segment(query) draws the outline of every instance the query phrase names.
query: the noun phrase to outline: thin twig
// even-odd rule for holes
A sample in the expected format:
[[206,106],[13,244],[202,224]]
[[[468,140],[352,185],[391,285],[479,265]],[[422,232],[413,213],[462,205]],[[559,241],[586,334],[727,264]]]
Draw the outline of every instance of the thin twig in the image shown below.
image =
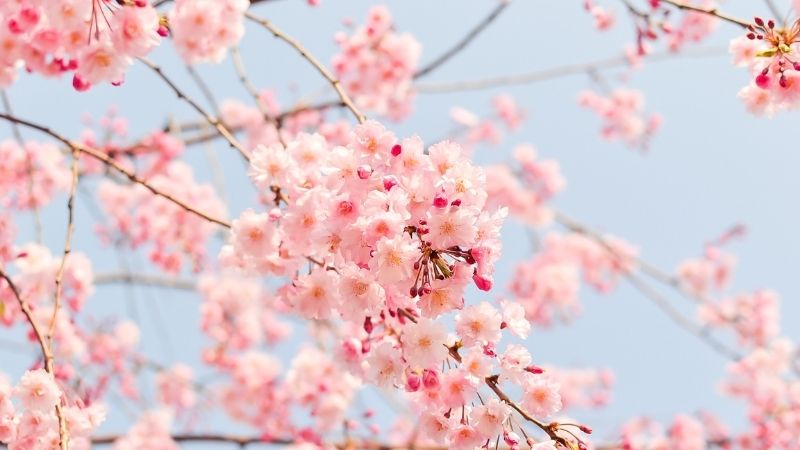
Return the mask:
[[[625,55],[597,60],[589,63],[569,64],[515,75],[501,76],[475,80],[448,82],[425,83],[415,85],[416,92],[423,93],[444,93],[487,89],[504,86],[527,84],[554,79],[569,75],[582,74],[589,72],[629,65],[631,60]],[[677,53],[666,51],[652,54],[647,56],[645,60],[653,62],[668,60],[677,56],[684,57],[702,57],[727,54],[727,49],[722,47],[711,47],[691,52]]]
[[149,60],[143,58],[139,58],[140,61],[154,71],[174,92],[178,98],[185,101],[202,116],[211,126],[215,128],[220,135],[227,140],[231,147],[237,150],[245,160],[249,161],[249,153],[244,147],[219,119],[211,115],[206,111],[194,100],[186,95],[170,78],[166,76],[162,69]]
[[418,79],[427,75],[433,71],[463,50],[485,29],[509,6],[510,1],[501,1],[485,18],[474,27],[460,40],[451,48],[446,51],[441,55],[428,64],[418,70],[414,75],[413,79]]
[[248,11],[245,16],[250,20],[260,25],[272,33],[274,37],[282,40],[287,43],[300,53],[300,55],[316,68],[319,73],[329,82],[341,100],[351,112],[359,123],[364,123],[366,119],[365,115],[358,109],[352,100],[343,89],[339,80],[312,54],[294,38],[288,35],[276,27],[269,21],[259,17]]
[[51,347],[56,324],[58,311],[60,310],[62,302],[63,284],[63,277],[69,255],[71,254],[72,241],[74,230],[74,206],[76,193],[79,180],[78,166],[79,158],[79,152],[73,148],[72,152],[71,177],[71,185],[67,202],[67,221],[65,242],[62,257],[55,278],[55,297],[54,306],[46,337]]
[[765,0],[765,2],[770,11],[776,20],[777,19],[782,19],[783,14],[780,11],[778,7],[774,1],[772,0]]
[[165,276],[154,274],[146,274],[126,272],[113,272],[111,273],[101,273],[94,276],[94,285],[113,284],[134,284],[161,287],[184,290],[196,290],[196,282],[192,280]]
[[[26,169],[28,178],[27,181],[28,194],[30,201],[30,205],[34,221],[35,233],[37,243],[42,244],[43,240],[43,228],[38,206],[35,201],[34,196],[34,185],[33,176],[34,174],[33,151],[25,148],[25,143],[18,125],[19,124],[11,123],[12,132],[16,141],[26,154]],[[0,95],[5,111],[9,114],[14,114],[9,98],[5,90],[0,90]]]
[[661,0],[662,2],[673,6],[681,10],[692,11],[713,16],[718,18],[721,20],[746,28],[751,25],[751,22],[720,12],[716,7],[704,7],[693,5],[681,0]]
[[126,177],[132,182],[140,184],[154,194],[167,200],[187,211],[199,217],[227,228],[231,227],[230,223],[218,218],[216,218],[193,207],[156,188],[144,180],[140,178],[133,172],[125,168],[109,157],[105,154],[98,150],[70,140],[44,126],[4,113],[0,113],[0,118],[37,130],[58,140],[72,149],[78,151],[98,160]]
[[[19,290],[10,277],[0,267],[0,278],[4,279],[8,285],[18,303],[23,314],[30,325],[39,344],[46,372],[55,380],[54,357],[46,337],[37,323],[34,317],[29,304],[22,298]],[[66,418],[63,413],[61,402],[60,400],[55,406],[55,411],[59,425],[59,434],[60,450],[69,450],[69,436],[67,427]]]
[[[629,283],[657,306],[678,325],[705,342],[711,348],[726,357],[734,361],[738,361],[741,357],[736,351],[719,341],[711,335],[702,327],[687,318],[665,298],[632,271],[624,271],[623,275]],[[583,235],[593,240],[603,247],[607,252],[621,264],[625,264],[625,257],[619,254],[609,242],[599,233],[582,224],[561,212],[555,211],[555,221],[572,231]],[[693,297],[689,292],[684,290],[679,281],[660,270],[651,264],[637,258],[636,265],[641,272],[676,289],[682,294],[689,297],[698,302],[703,302],[703,299]]]
[[546,433],[553,440],[561,444],[566,448],[569,448],[566,439],[556,434],[557,426],[551,426],[551,424],[546,424],[527,413],[524,409],[511,399],[499,388],[498,381],[499,377],[495,375],[485,378],[484,380],[487,386],[495,393],[498,398],[516,411],[526,420],[534,424]]
[[238,47],[235,46],[230,49],[231,55],[231,59],[238,77],[245,90],[250,94],[266,122],[271,124],[275,129],[278,139],[285,148],[286,145],[281,134],[281,126],[282,120],[271,115],[263,101],[261,99],[258,90],[249,78]]

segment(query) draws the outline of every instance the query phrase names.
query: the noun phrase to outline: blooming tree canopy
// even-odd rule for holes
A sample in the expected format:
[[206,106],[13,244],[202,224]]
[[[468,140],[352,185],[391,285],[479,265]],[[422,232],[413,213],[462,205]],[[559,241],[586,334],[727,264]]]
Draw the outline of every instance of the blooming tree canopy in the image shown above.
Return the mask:
[[[779,294],[770,289],[730,292],[736,261],[729,244],[745,235],[744,225],[735,226],[671,268],[660,268],[642,257],[648,242],[632,243],[618,233],[600,232],[556,208],[554,201],[568,186],[559,162],[529,143],[513,144],[507,138],[533,120],[526,106],[511,94],[495,94],[479,114],[464,107],[469,91],[587,73],[594,84],[570,99],[597,122],[600,138],[644,153],[669,119],[653,111],[626,76],[609,80],[601,71],[614,66],[630,73],[654,61],[695,51],[711,35],[726,34],[733,65],[747,70],[738,97],[751,114],[771,117],[800,107],[800,3],[752,2],[754,17],[737,17],[713,0],[575,0],[583,25],[601,33],[620,28],[632,31],[615,58],[490,79],[426,84],[426,78],[453,60],[517,4],[507,0],[481,0],[489,11],[440,54],[426,54],[424,43],[384,5],[364,5],[361,17],[344,20],[336,36],[315,36],[333,42],[334,54],[313,52],[275,20],[282,2],[267,0],[11,0],[0,3],[0,79],[6,128],[0,139],[0,336],[25,345],[27,367],[0,365],[0,445],[13,450],[77,450],[109,446],[116,450],[168,450],[195,443],[295,449],[462,449],[605,450],[800,449],[800,359],[795,341],[780,326]],[[623,283],[654,303],[679,327],[728,360],[720,390],[742,408],[747,421],[729,426],[711,412],[685,411],[664,422],[642,415],[608,426],[578,419],[581,410],[605,408],[615,389],[613,367],[566,367],[545,362],[536,352],[537,333],[578,319],[587,291],[612,296]],[[83,131],[70,135],[38,117],[14,113],[15,87],[34,76],[86,95],[101,89],[129,90],[152,101],[149,114],[167,122],[132,138],[129,128],[152,119],[113,110],[99,119],[85,118]],[[281,100],[298,86],[272,86],[247,72],[244,46],[275,38],[324,88],[282,105]],[[99,288],[110,283],[188,292],[196,319],[154,313],[149,320]],[[419,95],[443,91],[460,93],[448,116],[452,124],[435,140],[413,132]],[[148,320],[164,332],[165,323],[201,348],[195,354],[157,355],[143,342]],[[139,86],[135,70],[145,71],[192,113],[188,121],[166,117],[166,100]],[[227,65],[236,70],[229,83],[247,95],[216,100],[229,87],[207,82],[198,68]],[[522,260],[503,256],[521,245],[507,235],[510,226],[524,230],[533,249]],[[232,169],[250,191],[228,192],[223,178]],[[488,146],[503,154],[503,163],[485,164],[481,156]],[[176,61],[188,69],[189,80],[171,74]],[[319,0],[307,0],[304,14],[317,14]],[[81,227],[91,229],[89,244],[75,238]],[[515,58],[524,49],[499,49],[501,57]],[[115,254],[119,269],[110,271],[104,253]],[[220,155],[236,163],[223,170]],[[691,314],[674,304],[688,300]]]

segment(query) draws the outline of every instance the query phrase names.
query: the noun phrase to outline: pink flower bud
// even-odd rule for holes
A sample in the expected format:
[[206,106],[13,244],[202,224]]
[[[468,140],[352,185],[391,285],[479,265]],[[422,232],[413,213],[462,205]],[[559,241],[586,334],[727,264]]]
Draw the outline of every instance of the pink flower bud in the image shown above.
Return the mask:
[[524,370],[530,373],[535,374],[540,374],[544,373],[544,369],[538,366],[532,365],[528,366],[524,369]]
[[493,284],[491,280],[484,277],[476,273],[473,276],[473,280],[475,284],[479,289],[483,291],[487,291],[491,290]]
[[88,82],[76,73],[73,77],[72,85],[75,90],[79,92],[85,92],[91,88],[91,83]]
[[391,148],[391,152],[392,156],[398,156],[402,153],[402,149],[401,145],[397,144],[396,144]]
[[169,31],[167,27],[162,25],[158,27],[157,32],[161,37],[166,37],[169,35]]
[[383,178],[383,184],[384,188],[386,191],[390,191],[393,187],[397,185],[398,183],[395,177],[391,176],[387,176]]
[[371,317],[366,317],[363,325],[364,329],[368,334],[372,333],[374,327],[371,320]]
[[426,389],[434,389],[439,386],[439,381],[438,374],[435,370],[425,369],[423,372],[422,380],[424,385]]
[[506,444],[510,446],[514,446],[519,445],[520,440],[519,436],[516,433],[512,432],[506,431],[503,434],[503,439]]
[[275,221],[276,221],[282,217],[282,212],[280,208],[272,208],[269,212],[269,220],[274,222]]
[[592,433],[592,429],[589,427],[585,425],[580,425],[579,428],[583,433],[590,434]]
[[761,73],[755,78],[755,82],[757,86],[763,89],[767,89],[769,86],[770,82],[770,78],[768,75]]
[[446,207],[448,203],[447,199],[442,192],[438,192],[435,196],[433,200],[433,206],[437,208],[444,208]]
[[345,339],[342,343],[342,348],[343,354],[345,359],[349,361],[357,361],[361,355],[362,347],[360,340],[354,338]]
[[418,391],[422,384],[422,378],[416,373],[412,372],[407,375],[405,389],[408,392],[414,392]]
[[363,180],[369,178],[373,171],[370,165],[362,165],[357,168],[357,173],[359,178]]

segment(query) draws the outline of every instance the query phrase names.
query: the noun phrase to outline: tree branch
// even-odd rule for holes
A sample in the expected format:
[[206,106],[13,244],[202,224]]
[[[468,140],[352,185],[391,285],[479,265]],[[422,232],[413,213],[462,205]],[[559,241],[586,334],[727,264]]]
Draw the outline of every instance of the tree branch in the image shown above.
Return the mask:
[[418,79],[427,75],[433,71],[463,50],[485,29],[509,6],[510,1],[503,0],[480,22],[473,28],[460,40],[451,48],[435,59],[431,62],[419,69],[414,75],[413,79]]
[[314,66],[317,70],[331,85],[341,100],[351,112],[359,123],[365,123],[366,117],[356,106],[352,100],[344,91],[339,80],[333,76],[327,68],[312,54],[306,49],[294,38],[288,35],[275,26],[269,21],[259,17],[248,11],[245,16],[250,20],[260,25],[273,34],[273,36],[284,41],[300,53],[301,56]]
[[[4,279],[8,285],[18,303],[23,314],[30,325],[39,344],[46,372],[55,380],[54,359],[48,340],[36,322],[29,304],[23,300],[17,287],[9,276],[0,267],[0,278]],[[66,420],[60,400],[55,407],[55,411],[59,425],[59,440],[61,450],[69,450],[69,438]]]
[[[663,312],[679,326],[699,338],[711,348],[727,358],[736,361],[742,357],[737,352],[712,336],[702,327],[686,317],[665,298],[634,273],[625,271],[623,275],[632,286],[658,306]],[[554,212],[556,222],[573,232],[581,234],[593,240],[599,244],[613,257],[619,261],[623,258],[608,242],[602,235],[560,212]],[[640,271],[660,281],[677,290],[682,294],[700,303],[704,302],[704,299],[698,298],[684,289],[679,280],[658,269],[654,266],[636,257],[636,264]]]
[[231,147],[237,150],[245,160],[249,161],[250,158],[249,153],[230,131],[226,128],[218,118],[212,116],[201,107],[198,103],[188,96],[169,78],[165,74],[161,68],[150,61],[143,58],[139,58],[140,61],[154,71],[174,92],[178,98],[185,101],[202,116],[211,126],[215,128],[220,135],[227,140]]
[[231,227],[230,223],[223,220],[211,216],[185,203],[166,193],[159,190],[144,180],[140,178],[133,172],[125,168],[112,159],[107,155],[98,150],[70,140],[44,126],[4,113],[0,113],[0,118],[37,130],[54,138],[66,145],[71,149],[85,154],[100,161],[126,177],[132,182],[140,184],[154,194],[167,200],[185,210],[199,217],[227,228]]
[[[415,85],[415,90],[420,93],[445,93],[475,90],[481,90],[504,86],[528,84],[537,82],[550,80],[566,76],[629,65],[631,60],[625,55],[592,61],[588,63],[570,64],[515,75],[501,76],[475,80],[428,83],[419,84]],[[700,57],[727,54],[727,49],[723,47],[712,47],[710,48],[700,49],[694,52],[686,52],[679,54],[667,51],[651,54],[646,57],[647,61],[655,62],[668,60],[676,56],[691,57]]]

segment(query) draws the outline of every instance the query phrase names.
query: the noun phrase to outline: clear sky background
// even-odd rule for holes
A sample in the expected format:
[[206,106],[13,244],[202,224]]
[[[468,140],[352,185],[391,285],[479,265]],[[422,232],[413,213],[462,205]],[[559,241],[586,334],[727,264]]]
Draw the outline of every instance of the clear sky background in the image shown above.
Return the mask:
[[[702,57],[681,57],[648,64],[632,74],[626,84],[645,91],[648,111],[661,113],[666,121],[645,155],[599,139],[600,119],[576,103],[577,92],[594,84],[587,75],[576,75],[533,84],[454,94],[419,94],[410,120],[391,126],[400,136],[417,133],[427,140],[442,137],[453,127],[447,113],[454,104],[482,113],[488,112],[491,96],[508,92],[530,113],[523,129],[506,139],[501,147],[480,150],[477,157],[480,162],[504,161],[515,143],[533,143],[543,157],[558,159],[569,185],[554,203],[559,209],[596,228],[616,234],[639,246],[643,258],[669,271],[682,259],[701,253],[703,245],[736,222],[748,227],[746,239],[730,247],[740,258],[731,292],[772,288],[781,293],[784,334],[800,338],[797,273],[800,250],[797,192],[800,188],[796,113],[784,113],[771,120],[750,116],[735,95],[748,81],[748,72],[733,67],[724,48],[740,29],[721,23],[717,32],[700,47],[719,49]],[[613,403],[604,410],[576,414],[606,437],[630,416],[645,414],[668,422],[675,413],[709,409],[736,426],[744,423],[744,405],[719,396],[716,386],[724,373],[726,360],[674,324],[651,303],[626,285],[610,295],[600,296],[581,290],[585,313],[569,327],[534,331],[528,343],[537,361],[572,367],[593,366],[613,368],[617,377]],[[502,16],[467,49],[427,78],[425,82],[462,80],[520,73],[617,56],[634,33],[620,1],[604,0],[600,4],[616,9],[618,24],[612,32],[596,33],[579,0],[515,0]],[[130,120],[132,138],[162,125],[167,116],[197,119],[147,67],[135,66],[121,89],[103,85],[81,95],[70,88],[70,79],[54,80],[25,75],[8,91],[17,115],[46,123],[65,134],[77,138],[84,112],[99,118],[112,103]],[[143,331],[142,349],[161,362],[198,359],[196,296],[159,289],[100,287],[88,306],[95,315],[137,312]],[[423,64],[447,49],[496,5],[496,0],[387,1],[399,29],[413,33],[424,45]],[[241,48],[251,77],[259,87],[275,88],[284,106],[326,86],[315,71],[292,50],[260,29],[249,26]],[[257,6],[254,10],[294,36],[327,63],[335,51],[333,36],[346,16],[361,23],[372,0],[323,0],[322,7],[310,8],[301,0],[283,0]],[[212,147],[223,161],[231,217],[256,202],[235,154],[223,144]],[[79,197],[75,249],[94,255],[95,271],[102,274],[120,266],[114,252],[98,245],[84,198]],[[198,67],[219,100],[234,96],[249,103],[250,99],[236,79],[230,60],[219,65]],[[508,281],[511,263],[531,254],[524,232],[512,225],[506,227],[503,267],[497,285],[499,291]],[[150,56],[197,99],[202,98],[169,43]],[[63,198],[45,212],[46,242],[55,253],[63,246],[64,215]],[[26,354],[0,349],[0,368],[15,377],[30,363],[34,348]],[[746,17],[767,12],[764,1],[728,0],[724,10]],[[186,151],[200,179],[211,180],[202,150]],[[112,417],[104,431],[122,430],[126,414],[111,404]],[[30,217],[19,217],[22,238],[32,238]],[[21,330],[0,330],[0,339],[21,342]],[[615,86],[626,70],[608,70],[601,75]],[[135,270],[152,270],[141,256],[131,260]],[[686,301],[671,293],[670,299],[691,313]],[[9,127],[0,124],[0,138],[11,137]],[[42,138],[26,130],[27,138]]]

